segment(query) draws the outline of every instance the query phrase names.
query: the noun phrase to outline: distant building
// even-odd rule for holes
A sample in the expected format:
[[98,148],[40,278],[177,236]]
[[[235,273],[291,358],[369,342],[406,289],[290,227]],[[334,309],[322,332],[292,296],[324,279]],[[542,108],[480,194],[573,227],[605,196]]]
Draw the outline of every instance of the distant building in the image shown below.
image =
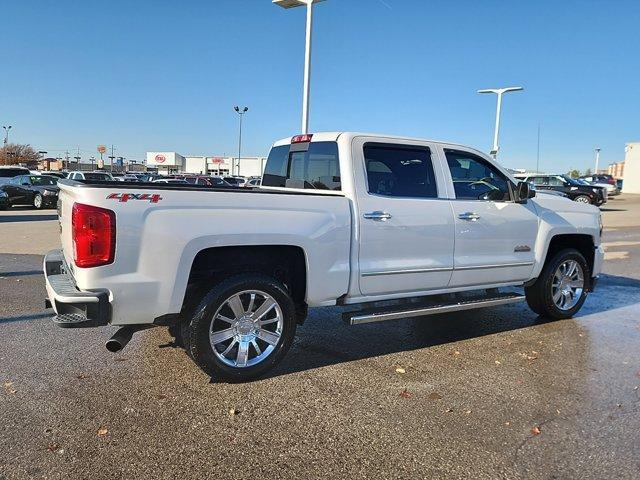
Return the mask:
[[630,143],[626,144],[625,149],[624,176],[623,191],[626,193],[633,193],[640,194],[640,142],[635,143]]
[[612,176],[617,179],[623,179],[624,177],[624,169],[625,163],[626,162],[622,161],[620,162],[616,162],[608,165],[607,171],[606,173]]
[[266,157],[243,157],[238,161],[238,157],[208,156],[185,156],[175,152],[147,152],[147,165],[150,167],[157,167],[159,174],[166,175],[186,173],[197,174],[228,175],[241,175],[246,177],[255,176],[261,176],[266,162]]

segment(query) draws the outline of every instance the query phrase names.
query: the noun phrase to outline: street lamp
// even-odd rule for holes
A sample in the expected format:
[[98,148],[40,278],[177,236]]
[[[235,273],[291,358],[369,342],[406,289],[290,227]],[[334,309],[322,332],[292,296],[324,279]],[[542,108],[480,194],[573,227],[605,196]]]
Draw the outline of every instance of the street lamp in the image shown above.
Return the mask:
[[313,5],[325,0],[272,0],[274,4],[286,9],[304,6],[307,6],[306,25],[306,38],[304,71],[303,94],[302,123],[302,134],[307,134],[309,125],[309,101],[310,85],[311,63],[312,32],[313,18]]
[[595,169],[594,174],[596,174],[598,173],[599,163],[600,153],[601,149],[600,148],[596,148],[595,151],[596,154],[595,159]]
[[3,128],[5,131],[4,145],[6,145],[8,144],[9,134],[9,130],[13,127],[10,125],[8,126],[3,126]]
[[[238,158],[237,162],[238,170],[238,175],[240,168],[241,149],[242,141],[242,130],[243,116],[247,113],[248,109],[246,106],[241,109],[239,106],[235,106],[234,109],[239,115],[240,120],[239,123],[239,130],[238,153]],[[234,173],[232,164],[232,170],[231,174],[233,175]]]
[[523,87],[505,87],[507,88],[491,89],[486,89],[478,90],[477,94],[478,93],[492,93],[497,94],[497,104],[494,137],[493,147],[490,153],[496,160],[499,149],[498,139],[499,137],[500,119],[502,99],[502,95],[505,93],[523,90]]

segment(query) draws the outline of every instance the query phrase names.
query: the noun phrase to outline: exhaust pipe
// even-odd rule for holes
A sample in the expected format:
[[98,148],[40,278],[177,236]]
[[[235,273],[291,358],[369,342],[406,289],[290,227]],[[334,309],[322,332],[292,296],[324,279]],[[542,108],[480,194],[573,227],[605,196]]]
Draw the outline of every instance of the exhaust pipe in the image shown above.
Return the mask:
[[107,341],[105,345],[107,350],[114,353],[120,351],[128,344],[132,337],[135,332],[149,328],[153,327],[155,325],[131,325],[122,327]]

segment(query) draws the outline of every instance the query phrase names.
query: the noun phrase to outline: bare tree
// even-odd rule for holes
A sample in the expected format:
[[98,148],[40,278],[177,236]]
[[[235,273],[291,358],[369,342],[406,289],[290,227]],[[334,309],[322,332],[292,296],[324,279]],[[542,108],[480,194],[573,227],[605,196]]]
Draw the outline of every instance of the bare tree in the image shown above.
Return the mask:
[[22,163],[35,163],[39,158],[39,153],[29,145],[9,143],[0,148],[0,165],[10,165]]

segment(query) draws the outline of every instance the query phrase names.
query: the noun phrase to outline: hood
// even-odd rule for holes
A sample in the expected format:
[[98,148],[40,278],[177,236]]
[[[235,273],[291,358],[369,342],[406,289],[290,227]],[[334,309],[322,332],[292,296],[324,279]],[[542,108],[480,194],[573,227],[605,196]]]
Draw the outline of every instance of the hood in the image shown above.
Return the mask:
[[532,200],[536,205],[544,209],[548,209],[557,212],[558,214],[567,213],[574,213],[600,215],[600,211],[599,208],[587,203],[574,202],[567,197],[546,194],[536,191],[536,196]]

